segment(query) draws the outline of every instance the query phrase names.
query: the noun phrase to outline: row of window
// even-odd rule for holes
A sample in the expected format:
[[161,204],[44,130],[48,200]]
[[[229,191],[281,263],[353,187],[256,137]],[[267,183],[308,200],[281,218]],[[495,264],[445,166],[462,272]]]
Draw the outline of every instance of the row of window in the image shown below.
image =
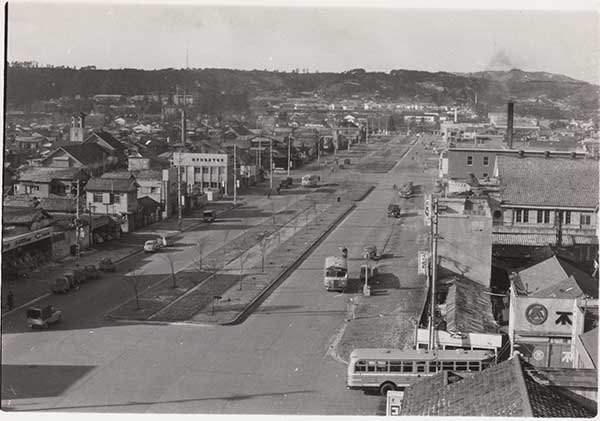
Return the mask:
[[[483,156],[482,162],[483,166],[489,166],[489,157],[487,156]],[[472,166],[473,164],[473,156],[467,156],[467,164],[468,166]]]
[[[197,174],[201,174],[199,173],[205,174],[209,174],[209,167],[203,166],[205,167],[194,167],[194,173]],[[223,174],[224,172],[224,167],[216,167],[217,169],[218,174]]]
[[355,363],[355,372],[373,372],[416,373],[434,373],[441,370],[466,371],[480,371],[488,366],[490,363],[486,361],[405,361],[396,361],[376,360],[366,361],[362,360]]
[[224,158],[192,158],[190,159],[194,162],[224,162]]
[[[532,212],[536,222],[546,224],[551,222],[551,210],[539,210],[519,209],[515,209],[514,212],[515,218],[515,222],[520,223],[526,223],[534,222],[534,218],[530,218]],[[559,219],[563,225],[567,225],[571,224],[571,211],[559,211]],[[580,213],[580,217],[579,224],[583,226],[587,225],[591,225],[591,213]]]
[[[110,196],[109,201],[110,199],[110,204],[119,204],[120,202],[120,195],[118,194],[111,193]],[[95,203],[102,203],[103,201],[103,194],[101,193],[95,193],[91,196],[93,196],[92,201]]]

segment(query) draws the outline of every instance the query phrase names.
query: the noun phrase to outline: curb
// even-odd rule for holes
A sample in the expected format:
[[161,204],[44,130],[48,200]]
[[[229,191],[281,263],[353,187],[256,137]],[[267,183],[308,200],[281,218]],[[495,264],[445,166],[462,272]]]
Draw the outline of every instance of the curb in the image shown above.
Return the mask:
[[351,204],[349,208],[332,223],[329,228],[322,233],[308,248],[306,248],[294,262],[276,276],[258,295],[254,297],[246,307],[235,317],[229,321],[218,323],[227,326],[240,324],[245,320],[280,283],[288,277],[290,273],[296,269],[317,246],[321,244],[325,237],[331,233],[348,215],[352,211],[356,208],[356,204]]
[[367,191],[359,198],[354,202],[359,202],[364,200],[375,188],[375,186],[371,185]]

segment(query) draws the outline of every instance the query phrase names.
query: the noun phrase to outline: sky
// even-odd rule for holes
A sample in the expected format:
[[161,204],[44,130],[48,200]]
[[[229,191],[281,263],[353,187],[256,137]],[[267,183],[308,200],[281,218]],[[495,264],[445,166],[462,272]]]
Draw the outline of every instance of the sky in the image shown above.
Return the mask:
[[[474,10],[481,5],[460,0],[451,2],[453,9],[440,9],[445,3],[433,0],[418,3],[385,1],[369,3],[357,1],[307,1],[291,4],[280,0],[254,4],[228,0],[229,6],[182,3],[174,5],[157,2],[131,3],[86,2],[64,3],[10,2],[8,17],[8,61],[34,60],[42,64],[77,66],[94,65],[100,68],[185,68],[187,49],[190,68],[274,69],[289,71],[296,68],[322,72],[331,71],[337,72],[356,68],[388,72],[393,69],[459,72],[519,68],[529,71],[547,71],[598,84],[600,80],[600,22],[598,4],[582,1],[568,2],[582,7],[556,10],[540,10],[540,3],[528,0],[487,3],[487,9]],[[490,10],[490,4],[505,10]]]

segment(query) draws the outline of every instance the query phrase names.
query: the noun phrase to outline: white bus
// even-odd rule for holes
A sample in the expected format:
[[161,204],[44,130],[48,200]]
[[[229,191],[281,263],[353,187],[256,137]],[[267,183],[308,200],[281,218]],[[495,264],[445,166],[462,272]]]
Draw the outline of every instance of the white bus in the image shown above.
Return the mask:
[[351,354],[347,371],[347,389],[378,390],[385,397],[388,391],[409,386],[421,377],[433,375],[440,371],[449,370],[458,372],[463,371],[469,371],[474,372],[483,370],[495,362],[494,354],[487,351],[459,350],[436,350],[432,351],[420,350],[378,349],[355,349]]
[[317,186],[318,180],[318,176],[313,174],[303,175],[301,182],[301,185],[307,187],[313,187]]
[[339,290],[343,291],[347,287],[348,279],[348,272],[346,258],[335,256],[328,256],[325,260],[324,284],[328,291],[331,290]]

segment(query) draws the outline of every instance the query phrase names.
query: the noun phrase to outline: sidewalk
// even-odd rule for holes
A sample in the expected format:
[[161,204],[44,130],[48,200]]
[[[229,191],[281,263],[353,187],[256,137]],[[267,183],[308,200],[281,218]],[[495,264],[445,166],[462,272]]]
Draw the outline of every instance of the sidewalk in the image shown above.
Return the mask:
[[[110,258],[113,262],[118,263],[143,251],[143,245],[146,240],[156,238],[157,235],[164,235],[168,239],[174,239],[180,235],[178,228],[178,219],[172,217],[131,233],[125,233],[120,239],[106,242],[81,251],[79,261],[79,266],[93,265],[97,266],[100,260],[104,258]],[[14,299],[14,311],[31,301],[45,297],[50,294],[50,282],[75,267],[77,260],[75,256],[67,256],[28,272],[28,277],[16,279],[2,278],[2,296],[3,300],[10,289],[13,293]],[[192,229],[201,223],[193,214],[182,218],[182,230],[186,231]],[[219,212],[225,212],[234,207],[230,202],[215,203],[213,207]],[[8,314],[8,309],[2,305],[2,315]],[[195,213],[201,214],[201,210],[196,210]]]

